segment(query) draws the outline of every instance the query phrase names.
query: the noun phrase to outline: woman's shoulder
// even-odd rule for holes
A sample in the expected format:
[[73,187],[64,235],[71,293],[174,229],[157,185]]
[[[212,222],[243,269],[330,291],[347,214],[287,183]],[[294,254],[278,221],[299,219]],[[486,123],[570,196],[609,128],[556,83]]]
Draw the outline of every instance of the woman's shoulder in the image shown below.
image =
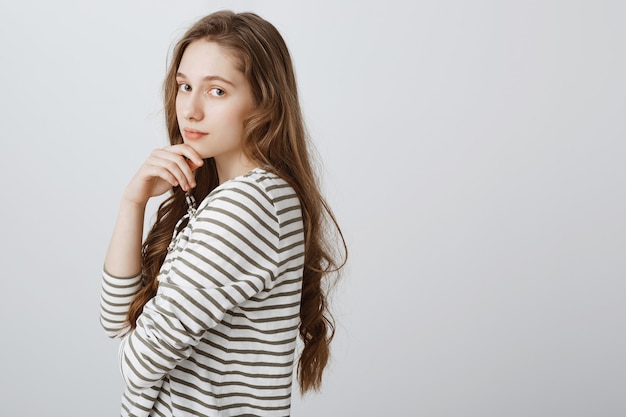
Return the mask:
[[246,205],[253,203],[266,208],[273,207],[274,209],[284,207],[286,203],[291,205],[295,204],[300,205],[297,196],[293,188],[282,178],[276,174],[261,168],[255,168],[247,173],[225,182],[212,191],[201,205],[199,209],[216,201],[225,200],[236,202]]

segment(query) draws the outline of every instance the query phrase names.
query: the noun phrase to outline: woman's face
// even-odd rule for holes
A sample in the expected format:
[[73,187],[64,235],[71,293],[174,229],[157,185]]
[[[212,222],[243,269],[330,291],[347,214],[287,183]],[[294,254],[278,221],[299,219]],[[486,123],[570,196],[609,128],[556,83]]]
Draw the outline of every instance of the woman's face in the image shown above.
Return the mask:
[[179,126],[184,142],[192,147],[203,158],[214,157],[221,182],[246,172],[251,168],[243,154],[243,124],[254,109],[254,101],[250,86],[244,75],[237,67],[237,61],[229,51],[216,43],[204,40],[197,40],[188,45],[182,57],[176,77],[178,88],[176,99],[176,110]]

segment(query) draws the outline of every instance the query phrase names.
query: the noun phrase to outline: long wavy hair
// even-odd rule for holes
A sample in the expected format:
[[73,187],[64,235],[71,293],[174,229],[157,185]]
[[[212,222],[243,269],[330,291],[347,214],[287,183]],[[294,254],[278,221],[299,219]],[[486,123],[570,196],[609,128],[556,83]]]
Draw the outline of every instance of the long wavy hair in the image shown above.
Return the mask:
[[[178,124],[175,105],[177,90],[176,74],[186,47],[197,39],[215,42],[233,54],[251,87],[256,104],[254,112],[244,123],[244,153],[263,168],[278,175],[292,186],[300,199],[304,224],[305,252],[299,330],[303,345],[298,362],[297,378],[302,393],[320,388],[324,369],[330,357],[330,344],[335,332],[335,324],[328,306],[326,278],[340,270],[347,258],[346,244],[335,217],[320,192],[316,175],[312,167],[310,150],[299,103],[295,76],[291,58],[283,38],[273,25],[255,14],[221,11],[209,15],[196,22],[175,45],[164,84],[164,104],[167,131],[171,145],[183,143]],[[176,222],[184,215],[187,209],[184,192],[178,187],[174,187],[169,197],[158,208],[155,222],[142,246],[142,263],[143,287],[132,301],[127,317],[128,325],[133,328],[147,301],[156,295],[158,285],[157,276],[165,257]],[[196,187],[192,192],[197,202],[203,200],[219,183],[216,167],[213,158],[208,158],[196,172]]]

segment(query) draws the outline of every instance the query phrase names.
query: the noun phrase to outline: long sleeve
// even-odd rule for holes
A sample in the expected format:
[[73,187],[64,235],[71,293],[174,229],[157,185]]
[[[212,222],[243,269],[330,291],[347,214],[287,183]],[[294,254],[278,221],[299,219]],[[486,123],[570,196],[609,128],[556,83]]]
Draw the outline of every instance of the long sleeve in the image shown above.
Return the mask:
[[137,327],[124,338],[120,350],[120,366],[127,385],[135,390],[152,386],[190,355],[207,330],[218,325],[226,313],[263,291],[272,288],[280,267],[280,229],[274,202],[259,188],[247,183],[236,183],[227,188],[221,189],[200,207],[195,217],[178,239],[173,251],[167,256],[159,276],[159,288],[156,296],[146,304],[137,322]]
[[126,329],[125,320],[129,306],[134,296],[141,287],[141,276],[125,278],[115,277],[103,270],[102,277],[100,304],[100,322],[107,335],[112,338],[120,335]]

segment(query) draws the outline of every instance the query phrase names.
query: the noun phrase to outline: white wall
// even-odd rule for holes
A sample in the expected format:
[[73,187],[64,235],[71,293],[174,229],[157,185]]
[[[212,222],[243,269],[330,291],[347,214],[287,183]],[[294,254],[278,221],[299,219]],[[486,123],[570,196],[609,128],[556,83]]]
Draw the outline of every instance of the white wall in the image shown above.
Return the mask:
[[100,2],[26,0],[0,4],[0,81],[1,189],[0,314],[3,336],[2,414],[14,416],[117,416],[122,383],[116,367],[117,342],[106,339],[97,322],[100,271],[122,188],[151,149],[165,144],[159,91],[170,46],[193,20],[216,9],[253,10],[274,23],[283,33],[294,57],[309,129],[324,163],[324,188],[349,240],[350,264],[335,296],[335,310],[339,324],[333,360],[322,394],[294,398],[293,416],[626,416],[626,279],[626,80],[626,3],[622,1],[491,1],[437,0],[421,2],[162,1]]

